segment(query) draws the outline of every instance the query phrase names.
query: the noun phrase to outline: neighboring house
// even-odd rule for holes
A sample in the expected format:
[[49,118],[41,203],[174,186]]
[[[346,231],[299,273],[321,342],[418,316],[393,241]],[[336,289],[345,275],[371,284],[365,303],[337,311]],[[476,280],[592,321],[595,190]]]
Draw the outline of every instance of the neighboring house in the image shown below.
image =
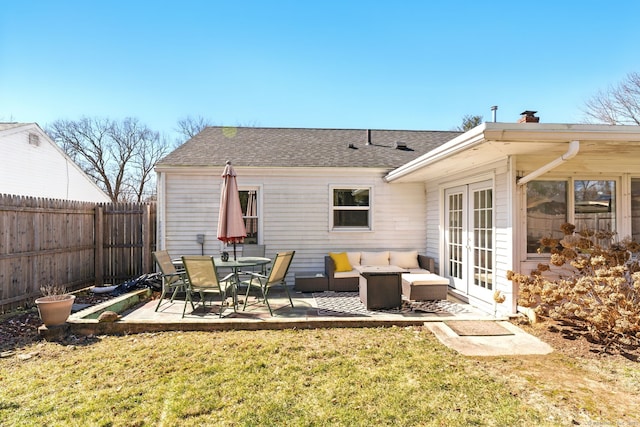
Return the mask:
[[[451,292],[490,312],[494,310],[493,292],[499,290],[508,298],[496,309],[504,314],[517,311],[514,285],[505,278],[508,269],[527,273],[540,262],[546,262],[548,255],[536,253],[539,237],[559,233],[559,225],[566,221],[593,228],[610,229],[640,241],[640,127],[528,123],[538,117],[526,116],[523,123],[485,123],[465,133],[418,131],[244,128],[208,127],[158,163],[158,248],[168,249],[174,255],[205,252],[216,255],[222,248],[216,237],[221,175],[226,160],[233,161],[244,204],[251,234],[247,242],[267,245],[267,257],[287,248],[297,250],[291,271],[323,271],[323,257],[328,251],[394,249],[415,249],[436,259],[438,273],[451,279]],[[197,242],[197,234],[205,234],[204,247]]]
[[56,199],[107,203],[111,201],[108,195],[97,186],[47,135],[36,123],[0,123],[0,152],[2,156],[3,164],[0,170],[0,194],[4,194]]

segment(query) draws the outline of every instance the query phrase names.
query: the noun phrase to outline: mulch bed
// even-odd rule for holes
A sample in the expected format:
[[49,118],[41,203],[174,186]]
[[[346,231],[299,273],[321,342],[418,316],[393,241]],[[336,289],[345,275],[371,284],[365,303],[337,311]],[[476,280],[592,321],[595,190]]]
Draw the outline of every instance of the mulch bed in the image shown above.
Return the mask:
[[587,359],[606,358],[604,357],[614,358],[619,357],[636,362],[640,362],[640,339],[634,337],[629,345],[606,345],[602,343],[595,342],[590,337],[587,330],[583,327],[567,322],[545,319],[538,323],[532,324],[520,318],[513,321],[517,326],[540,339],[553,347],[555,351],[562,353]]

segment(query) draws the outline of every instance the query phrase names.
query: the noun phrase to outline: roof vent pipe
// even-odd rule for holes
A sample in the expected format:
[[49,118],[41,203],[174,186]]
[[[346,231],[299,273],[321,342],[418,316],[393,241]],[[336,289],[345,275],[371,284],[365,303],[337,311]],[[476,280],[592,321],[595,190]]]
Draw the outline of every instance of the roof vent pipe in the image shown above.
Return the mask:
[[367,140],[366,145],[371,145],[371,130],[369,129],[367,129]]
[[561,164],[567,161],[576,156],[579,150],[580,146],[580,141],[574,140],[569,143],[569,147],[566,153],[561,156],[553,161],[545,165],[523,177],[518,180],[517,183],[519,185],[523,185],[547,172],[555,168]]
[[495,123],[497,119],[497,113],[498,106],[494,105],[495,106],[491,106],[492,116],[492,121]]

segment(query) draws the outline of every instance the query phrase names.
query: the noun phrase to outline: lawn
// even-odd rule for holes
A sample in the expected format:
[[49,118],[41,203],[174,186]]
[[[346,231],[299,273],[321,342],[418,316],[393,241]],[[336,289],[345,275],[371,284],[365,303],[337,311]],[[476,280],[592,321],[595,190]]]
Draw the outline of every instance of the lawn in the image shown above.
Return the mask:
[[616,397],[639,400],[636,386],[640,372],[635,363],[621,371],[629,383],[606,383],[612,378],[559,354],[536,358],[466,358],[443,346],[425,328],[389,328],[211,332],[170,332],[119,337],[103,336],[75,345],[40,342],[19,349],[14,356],[0,359],[0,426],[56,425],[99,426],[194,426],[213,425],[256,426],[372,426],[377,425],[420,426],[496,426],[571,425],[575,422],[640,422],[640,412],[636,406],[604,408],[589,392],[576,399],[565,376],[555,388],[551,376],[541,372],[563,370],[562,374],[604,383],[602,394],[618,388],[623,394]]

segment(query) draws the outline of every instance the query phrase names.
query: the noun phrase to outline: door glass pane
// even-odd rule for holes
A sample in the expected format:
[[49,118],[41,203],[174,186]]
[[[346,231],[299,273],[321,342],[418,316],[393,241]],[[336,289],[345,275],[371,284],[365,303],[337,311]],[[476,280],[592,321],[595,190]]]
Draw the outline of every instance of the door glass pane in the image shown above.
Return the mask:
[[449,195],[448,199],[449,213],[449,222],[448,226],[449,234],[448,248],[449,262],[449,274],[453,277],[462,279],[462,238],[463,234],[462,219],[462,194],[460,193]]
[[492,207],[492,189],[474,191],[474,199],[477,203],[474,207],[474,216],[473,232],[474,240],[473,244],[474,254],[474,284],[487,290],[493,290],[492,275],[493,275],[492,264],[492,230],[486,218],[493,216]]
[[[544,237],[561,238],[563,234],[559,227],[567,221],[567,181],[531,181],[527,185],[527,253],[536,253],[540,246],[540,239]],[[544,249],[548,252],[550,249]]]
[[616,231],[615,221],[616,203],[615,196],[616,192],[614,180],[576,180],[574,184],[575,221],[576,231],[588,229],[596,232],[603,231]]

